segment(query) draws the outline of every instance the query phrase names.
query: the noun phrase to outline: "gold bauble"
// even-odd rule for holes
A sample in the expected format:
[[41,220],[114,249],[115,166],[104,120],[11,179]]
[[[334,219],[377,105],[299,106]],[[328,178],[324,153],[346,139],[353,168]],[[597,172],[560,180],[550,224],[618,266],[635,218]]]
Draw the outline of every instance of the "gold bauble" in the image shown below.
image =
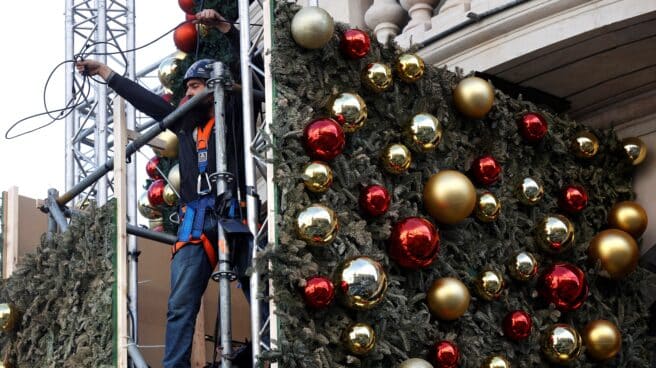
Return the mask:
[[373,328],[368,324],[359,322],[361,323],[355,323],[347,327],[344,332],[342,338],[345,346],[352,354],[359,355],[364,355],[370,352],[375,346],[376,337]]
[[425,69],[425,64],[422,58],[415,54],[403,54],[399,56],[395,65],[397,74],[404,82],[412,83],[418,80],[423,76]]
[[504,282],[503,275],[499,272],[495,270],[485,270],[480,273],[476,277],[474,282],[476,289],[478,295],[484,299],[490,301],[499,298],[503,290],[504,286]]
[[341,300],[349,307],[360,310],[367,310],[374,307],[383,300],[387,287],[387,276],[380,263],[366,256],[360,256],[354,258],[348,259],[341,263],[338,267],[335,274],[335,285],[339,288]]
[[647,214],[643,207],[633,201],[623,201],[615,204],[611,209],[608,215],[608,225],[612,228],[616,228],[624,231],[630,234],[635,238],[639,238],[643,234],[647,227],[648,223],[648,219]]
[[607,320],[596,320],[588,323],[582,334],[583,341],[586,348],[586,353],[596,360],[606,360],[614,357],[620,350],[622,337],[620,332],[615,324]]
[[538,203],[542,198],[544,194],[544,190],[543,186],[539,181],[531,177],[523,178],[517,188],[517,196],[521,203],[528,205],[534,205]]
[[562,253],[572,248],[575,240],[575,231],[572,222],[564,216],[560,215],[549,215],[542,220],[538,225],[536,232],[537,242],[540,247],[547,252],[555,254]]
[[178,154],[178,140],[176,135],[172,131],[167,129],[159,134],[156,138],[162,142],[163,142],[163,149],[153,148],[153,151],[159,156],[170,158],[176,158]]
[[436,117],[428,113],[420,113],[413,116],[408,125],[407,133],[410,139],[410,147],[416,151],[421,152],[428,152],[434,150],[440,142],[443,131],[442,126]]
[[423,359],[417,358],[411,358],[404,361],[400,364],[398,368],[433,368],[433,365],[432,365],[427,361]]
[[478,219],[484,222],[491,222],[496,220],[501,212],[501,203],[493,193],[487,191],[479,195],[477,200],[476,209],[476,215]]
[[329,104],[330,116],[340,124],[345,132],[354,132],[364,126],[367,118],[367,107],[364,100],[357,93],[340,93],[331,99]]
[[329,189],[333,181],[333,171],[327,163],[319,161],[312,161],[305,165],[302,176],[305,186],[309,191],[317,193],[324,193]]
[[474,186],[466,175],[454,170],[442,170],[436,174],[432,175],[424,186],[423,195],[424,206],[431,215],[439,222],[449,224],[455,224],[461,221],[470,215],[476,206],[476,192]]
[[179,164],[177,163],[170,168],[167,176],[168,182],[178,193],[180,190],[180,175]]
[[591,240],[588,249],[588,257],[592,262],[600,261],[603,271],[602,275],[612,278],[622,278],[636,269],[640,252],[636,242],[629,234],[621,230],[613,229],[607,229],[594,236]]
[[427,301],[428,307],[433,315],[443,320],[455,320],[464,314],[468,309],[471,297],[468,289],[461,281],[455,278],[445,277],[447,278],[440,278],[434,281],[427,293]]
[[385,91],[391,87],[393,83],[392,70],[387,64],[375,62],[367,65],[362,71],[361,76],[362,83],[368,88],[374,92],[379,93]]
[[578,358],[582,349],[582,338],[576,329],[569,325],[565,324],[556,324],[551,326],[542,334],[541,341],[541,350],[550,361],[554,363],[561,364],[567,363]]
[[537,275],[538,269],[538,263],[535,257],[530,252],[524,251],[520,251],[512,256],[509,261],[508,266],[509,272],[511,276],[515,279],[519,281],[529,281]]
[[510,363],[504,356],[500,355],[495,355],[487,358],[481,366],[481,368],[511,368],[511,364]]
[[163,222],[163,218],[161,217],[157,217],[159,218],[151,219],[149,221],[149,229],[155,231],[162,231]]
[[148,199],[148,195],[147,191],[144,191],[139,198],[137,208],[140,214],[147,219],[154,219],[162,217],[161,211],[151,206]]
[[299,213],[297,220],[297,231],[299,238],[307,242],[311,245],[317,246],[331,244],[334,240],[338,231],[338,220],[333,210],[321,204],[312,204]]
[[644,142],[640,139],[636,137],[630,137],[622,140],[622,145],[627,156],[632,165],[638,165],[642,163],[645,159],[647,155],[647,148]]
[[396,144],[390,144],[383,150],[381,159],[382,159],[384,169],[388,172],[394,174],[401,174],[408,170],[412,161],[412,157],[410,152],[406,146],[397,142]]
[[587,131],[579,131],[575,136],[572,142],[572,149],[574,153],[577,157],[584,158],[591,158],[595,156],[598,151],[599,147],[599,141],[597,137],[592,133]]
[[175,57],[167,57],[159,64],[158,71],[158,78],[162,86],[170,91],[173,87],[173,75],[178,67],[181,60]]
[[483,119],[492,107],[494,102],[494,89],[490,83],[483,79],[476,77],[467,77],[460,81],[453,94],[454,102],[457,109],[464,115],[470,118],[477,119]]
[[166,184],[164,188],[163,197],[164,202],[169,206],[173,206],[177,205],[178,201],[178,195],[175,190],[174,190],[170,184]]
[[291,30],[292,36],[295,42],[302,47],[308,49],[319,49],[326,45],[332,37],[334,32],[334,21],[330,14],[322,8],[313,6],[310,6],[301,8],[294,16],[291,23]]
[[18,312],[16,308],[13,304],[7,303],[2,303],[0,306],[0,329],[4,332],[8,332],[12,331],[16,326],[18,322]]

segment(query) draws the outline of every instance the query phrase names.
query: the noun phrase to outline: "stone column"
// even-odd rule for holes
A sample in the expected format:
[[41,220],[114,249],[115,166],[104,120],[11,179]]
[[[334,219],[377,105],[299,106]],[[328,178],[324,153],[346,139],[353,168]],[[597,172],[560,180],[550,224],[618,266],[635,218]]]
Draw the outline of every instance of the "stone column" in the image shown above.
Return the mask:
[[432,28],[439,31],[443,31],[467,20],[467,14],[471,8],[471,0],[447,0],[439,10],[439,12],[436,16],[432,18]]
[[411,29],[421,26],[425,30],[430,29],[431,20],[435,6],[439,3],[439,0],[400,0],[401,5],[408,13],[410,17],[410,20],[402,32],[406,32]]
[[368,27],[373,30],[379,43],[385,44],[399,34],[401,30],[401,26],[405,24],[407,17],[406,13],[396,0],[374,0],[374,2],[365,13],[365,22]]

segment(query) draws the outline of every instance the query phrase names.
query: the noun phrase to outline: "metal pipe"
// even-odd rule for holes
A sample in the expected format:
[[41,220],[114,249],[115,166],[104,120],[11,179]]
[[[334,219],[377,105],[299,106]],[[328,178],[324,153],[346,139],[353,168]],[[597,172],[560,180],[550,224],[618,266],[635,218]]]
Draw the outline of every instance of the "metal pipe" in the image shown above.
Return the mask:
[[61,232],[65,232],[68,228],[68,224],[64,215],[57,202],[56,203],[57,190],[52,188],[48,190],[47,206],[49,217],[52,217],[61,231]]
[[[98,101],[95,126],[95,163],[98,168],[104,166],[107,160],[107,133],[108,89],[107,85],[103,83],[98,83],[96,87]],[[97,0],[97,12],[96,23],[97,27],[96,36],[98,61],[104,64],[107,63],[106,49],[107,33],[107,25],[106,0]],[[95,199],[98,206],[103,206],[108,199],[107,180],[103,175],[98,181]]]
[[142,355],[135,342],[130,339],[127,348],[129,357],[130,357],[135,368],[148,368],[149,366]]
[[[72,139],[75,133],[74,127],[76,118],[76,110],[74,109],[65,117],[65,143],[64,147],[65,153],[65,191],[73,187],[75,175],[73,154]],[[66,0],[65,9],[65,60],[73,60],[73,37],[74,33],[73,26],[73,0]],[[74,97],[73,89],[74,85],[75,71],[72,63],[66,63],[65,70],[65,101],[71,101]]]
[[167,245],[173,245],[178,240],[175,236],[167,233],[157,232],[134,225],[128,224],[127,227],[127,233],[133,235],[144,238],[163,243]]
[[[212,92],[208,90],[205,90],[192,98],[186,103],[179,107],[162,120],[158,125],[149,130],[127,145],[126,150],[126,157],[130,156],[160,133],[172,125],[195,106],[208,95]],[[64,205],[73,198],[81,193],[87,188],[96,182],[100,178],[113,169],[113,159],[109,159],[103,166],[98,168],[68,191],[57,198],[57,204]]]

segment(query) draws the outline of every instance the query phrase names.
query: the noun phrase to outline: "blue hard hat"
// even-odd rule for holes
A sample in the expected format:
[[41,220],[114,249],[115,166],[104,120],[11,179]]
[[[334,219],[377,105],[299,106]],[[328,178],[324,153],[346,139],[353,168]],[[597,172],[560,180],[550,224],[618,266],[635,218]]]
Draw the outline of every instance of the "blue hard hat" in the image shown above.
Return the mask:
[[196,78],[204,79],[206,80],[211,78],[211,74],[213,69],[213,63],[216,61],[212,59],[199,59],[192,64],[186,71],[184,76],[183,83],[186,83],[188,80]]

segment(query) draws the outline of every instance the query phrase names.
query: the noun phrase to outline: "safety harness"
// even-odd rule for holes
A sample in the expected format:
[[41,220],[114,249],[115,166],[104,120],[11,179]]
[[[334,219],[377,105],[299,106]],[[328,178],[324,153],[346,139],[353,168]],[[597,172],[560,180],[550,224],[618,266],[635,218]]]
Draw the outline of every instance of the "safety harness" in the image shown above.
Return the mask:
[[183,247],[189,244],[202,244],[213,269],[217,263],[217,254],[211,242],[203,232],[206,209],[213,209],[215,205],[215,200],[212,190],[212,186],[210,176],[207,172],[209,140],[216,120],[212,118],[202,127],[198,127],[197,134],[196,149],[197,153],[199,174],[197,182],[197,188],[198,198],[185,204],[180,207],[180,214],[181,222],[178,229],[177,240],[172,249],[173,255]]

